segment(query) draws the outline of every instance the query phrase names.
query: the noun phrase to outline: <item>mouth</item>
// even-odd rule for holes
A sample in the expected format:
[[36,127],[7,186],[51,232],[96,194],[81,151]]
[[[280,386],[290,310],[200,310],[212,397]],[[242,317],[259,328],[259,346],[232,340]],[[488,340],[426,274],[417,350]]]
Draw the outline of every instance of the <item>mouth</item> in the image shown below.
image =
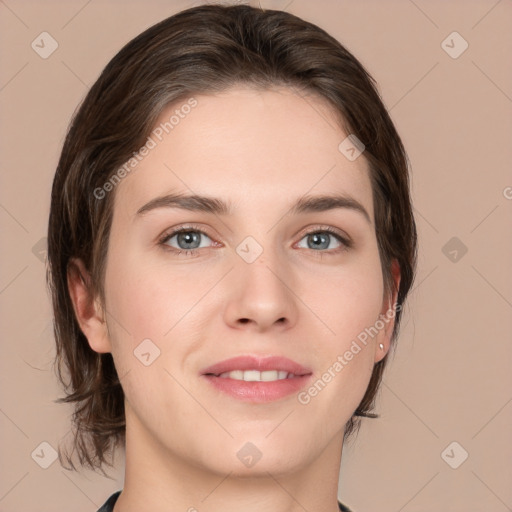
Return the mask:
[[250,370],[235,370],[217,375],[213,374],[207,374],[216,377],[223,378],[227,378],[240,381],[251,382],[273,382],[275,381],[299,377],[299,376],[286,371],[274,370],[260,371],[252,369]]
[[278,400],[300,391],[310,380],[312,376],[311,370],[288,358],[274,356],[268,357],[246,356],[239,356],[216,364],[203,370],[201,374],[214,388],[221,392],[239,400],[255,403],[260,403]]

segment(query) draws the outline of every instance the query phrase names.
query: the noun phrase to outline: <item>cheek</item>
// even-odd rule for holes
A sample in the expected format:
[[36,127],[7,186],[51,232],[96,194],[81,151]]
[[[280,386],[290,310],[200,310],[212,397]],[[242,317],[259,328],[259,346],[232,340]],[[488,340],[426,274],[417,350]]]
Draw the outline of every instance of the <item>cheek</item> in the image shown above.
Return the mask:
[[[107,308],[111,315],[107,315],[112,346],[112,352],[118,374],[122,380],[123,388],[127,401],[150,418],[152,414],[149,404],[158,403],[169,404],[179,396],[172,392],[174,381],[165,370],[175,374],[175,368],[181,368],[196,335],[197,330],[192,322],[187,321],[194,311],[194,305],[208,289],[208,283],[197,279],[196,287],[190,285],[193,278],[183,267],[172,271],[153,265],[144,265],[142,260],[134,257],[116,258],[113,253],[112,260],[117,263],[107,268],[105,285]],[[205,290],[197,289],[200,284]]]
[[317,402],[316,407],[342,406],[340,410],[351,411],[355,409],[364,395],[374,367],[374,329],[382,309],[384,289],[379,257],[374,254],[368,257],[327,276],[312,276],[303,282],[302,299],[324,323],[317,322],[320,342],[315,346],[319,361],[316,385],[304,397],[304,403],[321,393],[323,398]]
[[[112,315],[115,331],[123,340],[130,338],[134,347],[143,340],[149,338],[164,350],[175,333],[190,328],[194,330],[195,322],[190,321],[205,307],[202,299],[218,280],[213,273],[194,265],[179,264],[171,266],[161,262],[146,264],[143,258],[132,257],[118,258],[113,254],[111,259],[117,263],[107,268],[106,283],[107,306]],[[173,350],[180,348],[173,344]]]
[[328,273],[317,274],[313,273],[301,279],[301,297],[304,302],[324,323],[318,325],[325,334],[323,338],[327,342],[326,346],[341,350],[362,332],[376,322],[382,309],[383,299],[383,282],[379,258],[373,255],[353,261],[349,265],[343,266]]

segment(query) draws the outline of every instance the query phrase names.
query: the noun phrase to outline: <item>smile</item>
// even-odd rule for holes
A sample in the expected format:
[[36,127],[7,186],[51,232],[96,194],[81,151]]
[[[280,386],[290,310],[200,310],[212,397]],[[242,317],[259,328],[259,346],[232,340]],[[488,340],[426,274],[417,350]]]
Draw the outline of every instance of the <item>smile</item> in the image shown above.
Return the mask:
[[233,370],[235,371],[225,372],[219,375],[220,378],[228,378],[240,381],[253,382],[269,382],[286,379],[295,378],[295,374],[284,371],[272,370],[267,371],[249,370],[244,371],[240,370]]
[[253,403],[264,403],[279,400],[298,393],[310,382],[313,376],[312,370],[284,356],[262,356],[251,354],[246,354],[221,361],[202,370],[201,377],[206,380],[213,389],[238,400]]

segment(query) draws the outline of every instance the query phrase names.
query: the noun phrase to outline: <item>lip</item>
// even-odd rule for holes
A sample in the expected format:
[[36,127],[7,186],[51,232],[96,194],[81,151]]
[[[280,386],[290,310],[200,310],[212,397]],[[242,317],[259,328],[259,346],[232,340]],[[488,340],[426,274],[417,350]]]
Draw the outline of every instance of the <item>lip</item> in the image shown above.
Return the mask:
[[[269,357],[245,356],[240,356],[220,362],[201,371],[201,375],[216,389],[232,397],[245,402],[260,403],[275,401],[297,393],[311,381],[312,371],[296,362],[284,357],[273,356]],[[294,377],[269,382],[259,381],[244,381],[228,378],[220,378],[220,374],[235,370],[256,370],[261,371],[276,370],[294,374]]]
[[292,373],[297,376],[303,376],[312,373],[311,369],[307,368],[288,358],[280,356],[275,356],[261,357],[249,355],[244,355],[225,360],[211,366],[201,371],[202,375],[211,374],[218,376],[223,373],[238,370],[251,370],[266,371],[270,370],[285,371],[288,373]]

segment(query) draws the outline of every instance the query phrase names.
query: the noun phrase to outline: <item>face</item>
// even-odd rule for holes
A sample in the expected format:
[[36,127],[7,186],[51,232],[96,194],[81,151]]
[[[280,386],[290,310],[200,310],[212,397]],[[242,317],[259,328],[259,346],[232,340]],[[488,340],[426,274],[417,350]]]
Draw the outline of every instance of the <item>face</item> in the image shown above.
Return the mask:
[[[127,437],[143,444],[148,455],[179,461],[222,474],[286,473],[304,467],[323,457],[340,457],[344,427],[365,393],[375,363],[385,355],[393,325],[392,319],[382,322],[379,315],[386,314],[392,303],[385,298],[376,234],[369,170],[363,155],[351,161],[337,148],[347,136],[338,126],[331,108],[322,100],[313,96],[302,98],[289,89],[259,91],[249,88],[233,88],[221,94],[194,96],[195,102],[176,104],[164,111],[137,166],[115,187],[115,198],[105,277],[106,325],[84,328],[93,350],[111,352],[126,396]],[[207,197],[209,201],[183,198],[191,195]],[[175,114],[165,133],[160,127]],[[319,200],[322,195],[337,201]]]

